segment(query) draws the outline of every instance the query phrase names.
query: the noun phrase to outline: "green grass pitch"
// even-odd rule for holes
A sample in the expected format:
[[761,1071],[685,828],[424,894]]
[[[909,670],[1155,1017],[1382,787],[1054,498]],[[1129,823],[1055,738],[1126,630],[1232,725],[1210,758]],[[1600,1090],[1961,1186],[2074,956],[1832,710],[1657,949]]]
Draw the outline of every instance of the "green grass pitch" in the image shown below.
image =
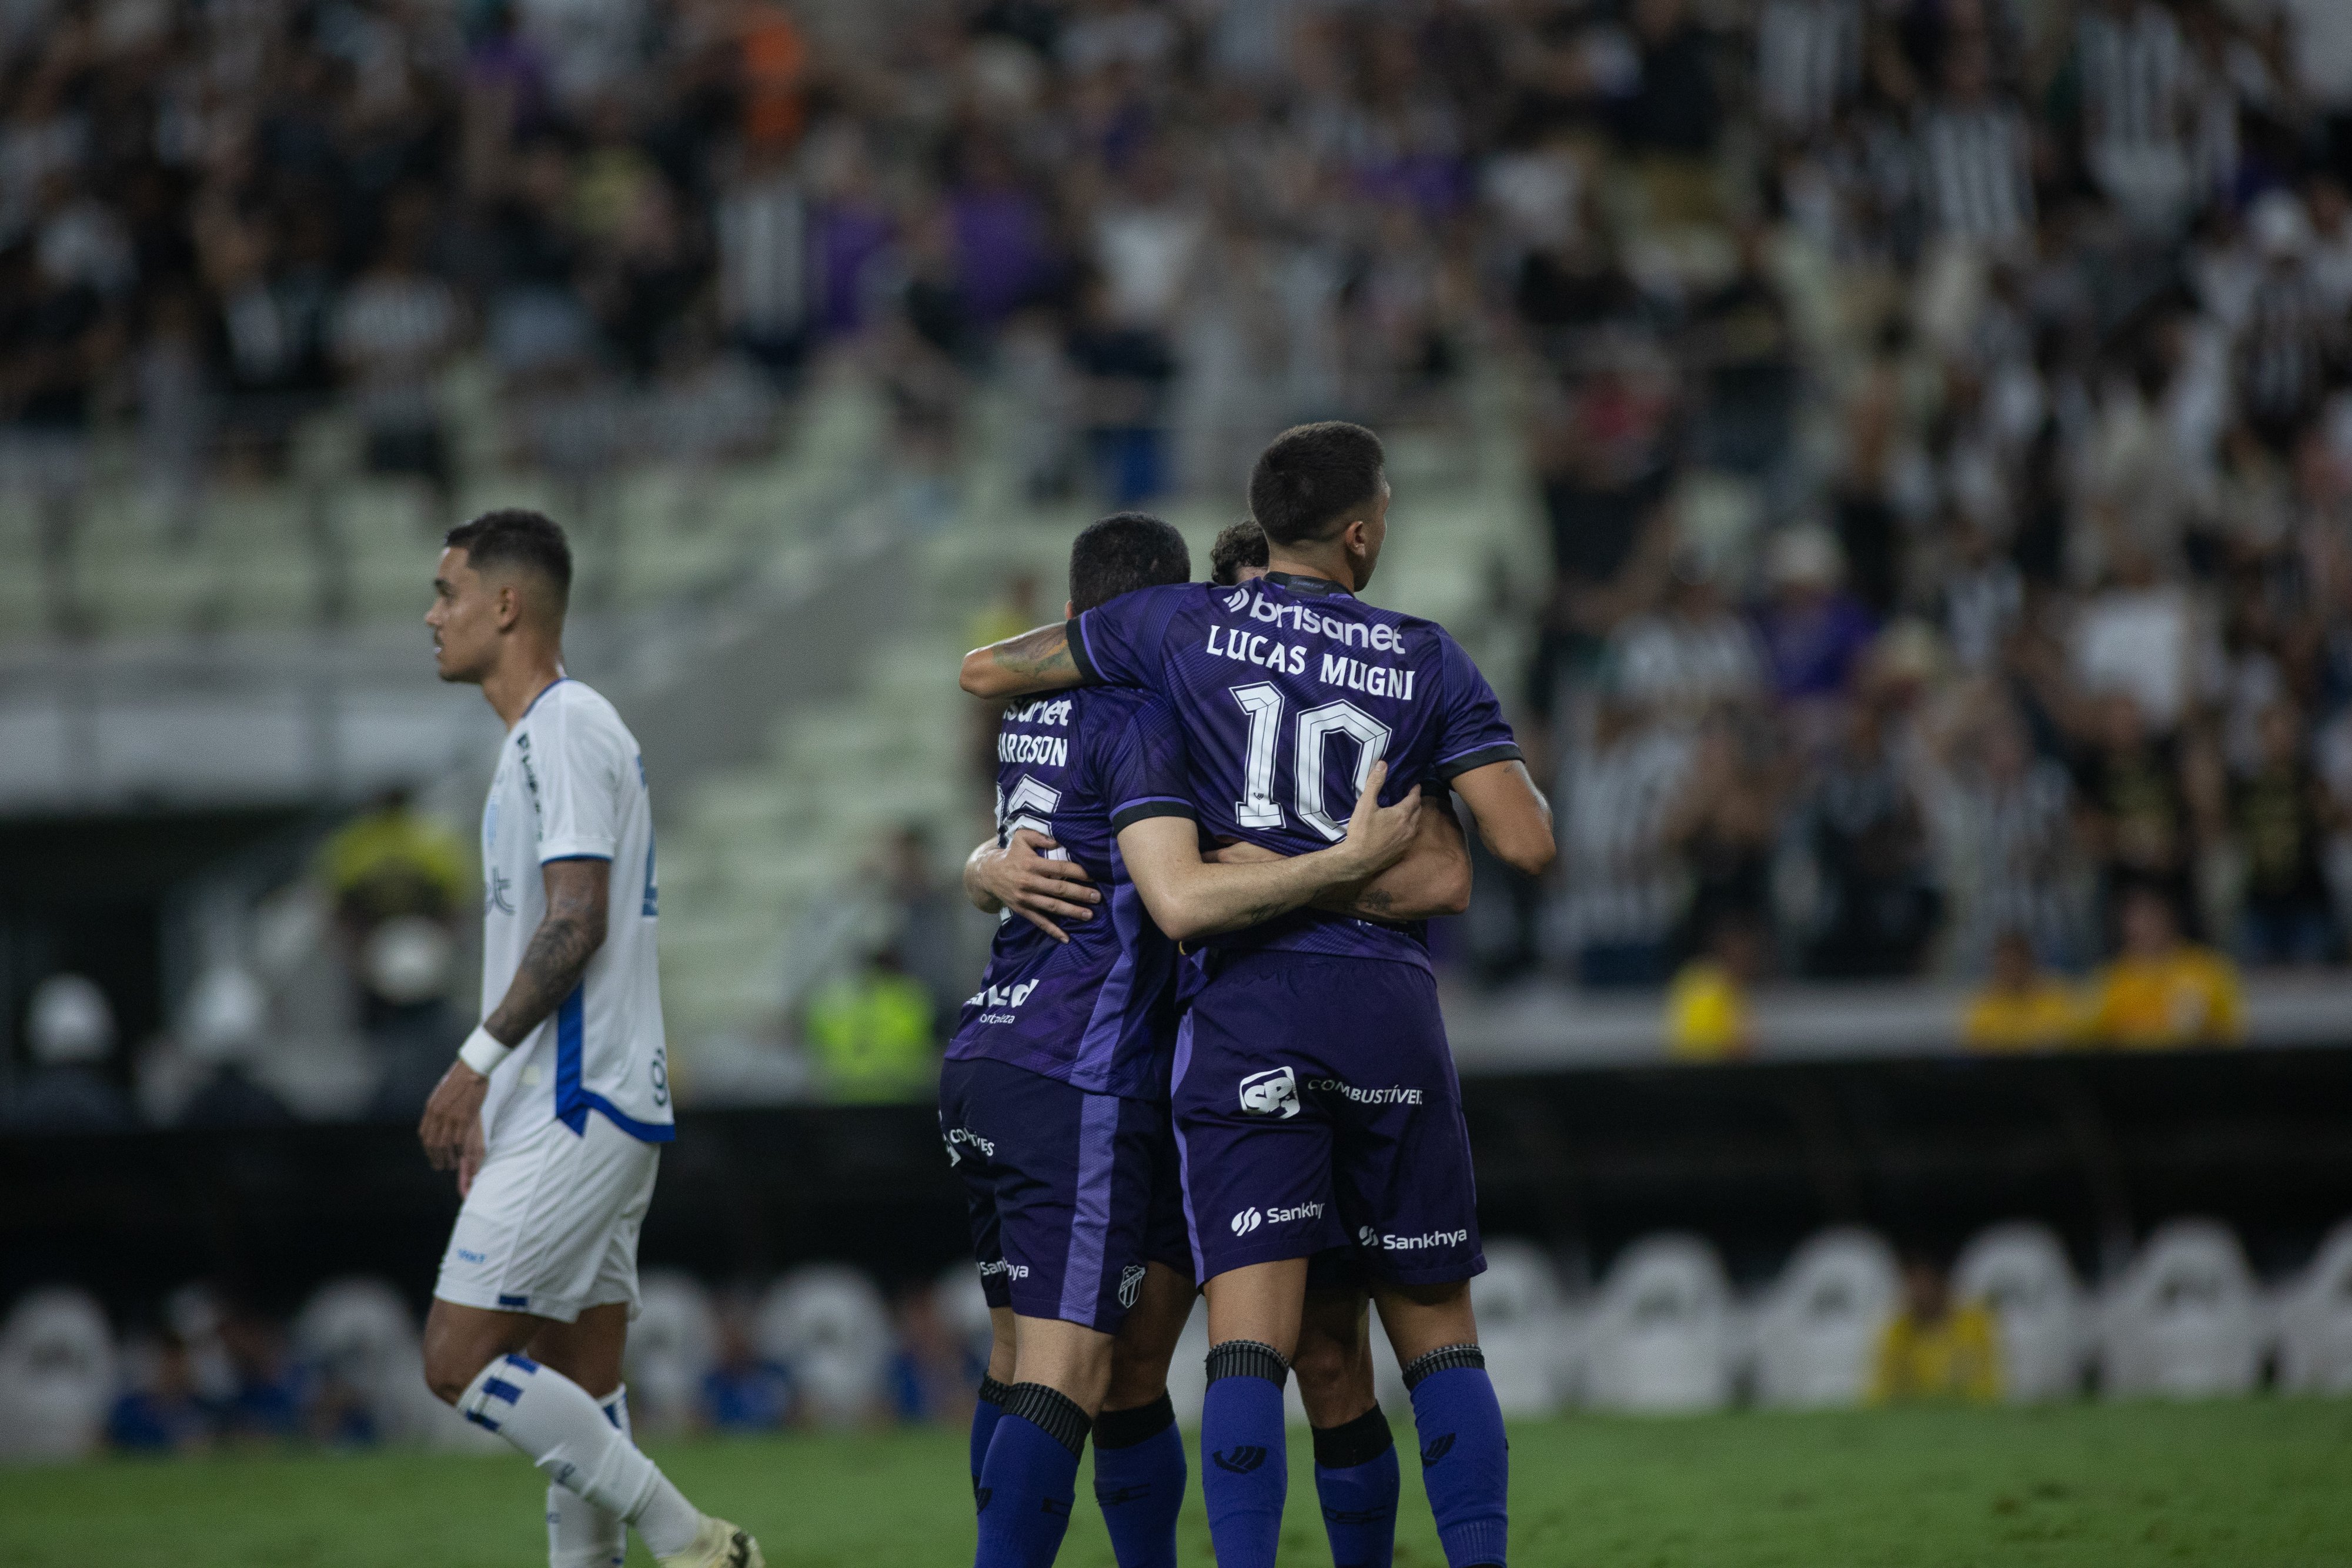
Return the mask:
[[[1513,1561],[1517,1568],[1933,1568],[2168,1564],[2292,1568],[2352,1563],[2352,1405],[2263,1399],[2197,1406],[2086,1406],[2028,1411],[1939,1409],[1806,1416],[1753,1413],[1659,1421],[1582,1416],[1513,1428]],[[113,1461],[0,1473],[0,1565],[56,1568],[528,1568],[545,1562],[537,1479],[518,1458],[405,1454],[248,1453],[167,1461]],[[775,1568],[949,1568],[970,1560],[971,1531],[961,1435],[947,1430],[668,1444],[652,1450],[691,1497],[755,1530]],[[1284,1563],[1328,1565],[1302,1437],[1295,1434]],[[1408,1450],[1399,1568],[1444,1568]],[[1113,1568],[1085,1476],[1063,1564]],[[1183,1562],[1211,1563],[1195,1476],[1183,1524]]]

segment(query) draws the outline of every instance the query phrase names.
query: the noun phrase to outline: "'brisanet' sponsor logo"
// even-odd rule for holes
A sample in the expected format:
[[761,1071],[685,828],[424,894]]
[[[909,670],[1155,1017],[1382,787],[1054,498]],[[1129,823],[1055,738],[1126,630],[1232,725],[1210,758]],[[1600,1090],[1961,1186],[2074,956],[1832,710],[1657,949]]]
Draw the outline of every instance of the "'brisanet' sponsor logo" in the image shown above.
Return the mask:
[[1276,1116],[1285,1120],[1299,1113],[1295,1071],[1290,1066],[1247,1073],[1239,1082],[1239,1107],[1246,1114]]
[[1330,638],[1344,646],[1362,647],[1371,651],[1402,653],[1404,649],[1399,627],[1324,615],[1313,606],[1298,602],[1277,604],[1267,601],[1262,593],[1253,592],[1249,611],[1252,620],[1285,628],[1297,633]]

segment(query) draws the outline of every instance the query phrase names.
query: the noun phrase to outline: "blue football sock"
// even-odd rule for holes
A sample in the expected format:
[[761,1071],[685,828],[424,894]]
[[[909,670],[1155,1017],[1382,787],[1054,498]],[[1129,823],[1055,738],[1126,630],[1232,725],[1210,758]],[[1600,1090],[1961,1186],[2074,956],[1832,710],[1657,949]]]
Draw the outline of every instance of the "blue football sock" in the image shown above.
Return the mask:
[[970,1462],[971,1480],[976,1500],[981,1483],[982,1474],[990,1442],[1013,1386],[989,1376],[982,1376],[972,1417],[970,1439]]
[[1066,1530],[1075,1497],[1076,1473],[1090,1422],[1078,1406],[1057,1391],[1040,1384],[1015,1384],[991,1441],[978,1493],[978,1544],[975,1568],[1050,1568]]
[[1154,1403],[1129,1409],[1104,1412],[1094,1426],[1095,1489],[1119,1568],[1176,1568],[1175,1528],[1186,1485],[1187,1470],[1184,1450],[1169,1396],[1164,1393]]
[[1449,1568],[1501,1568],[1507,1562],[1508,1451],[1499,1407],[1478,1346],[1462,1343],[1431,1351],[1404,1369],[1421,1444],[1423,1480]]
[[1207,1358],[1208,1378],[1202,1434],[1203,1493],[1218,1568],[1274,1568],[1286,1490],[1287,1471],[1283,1390],[1288,1371],[1287,1361],[1271,1346],[1249,1341],[1229,1341],[1213,1347]]
[[1393,1556],[1396,1510],[1400,1492],[1400,1471],[1391,1430],[1383,1411],[1376,1405],[1362,1416],[1337,1427],[1314,1429],[1317,1488],[1335,1568],[1390,1568]]

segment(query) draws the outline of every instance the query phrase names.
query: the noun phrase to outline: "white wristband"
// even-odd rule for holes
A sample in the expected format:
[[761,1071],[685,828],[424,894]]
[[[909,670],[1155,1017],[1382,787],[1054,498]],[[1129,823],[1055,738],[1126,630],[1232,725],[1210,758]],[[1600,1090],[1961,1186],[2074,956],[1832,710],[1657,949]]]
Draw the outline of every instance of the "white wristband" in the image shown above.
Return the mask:
[[484,1077],[488,1077],[510,1053],[512,1048],[499,1041],[483,1028],[478,1026],[460,1049],[457,1058]]

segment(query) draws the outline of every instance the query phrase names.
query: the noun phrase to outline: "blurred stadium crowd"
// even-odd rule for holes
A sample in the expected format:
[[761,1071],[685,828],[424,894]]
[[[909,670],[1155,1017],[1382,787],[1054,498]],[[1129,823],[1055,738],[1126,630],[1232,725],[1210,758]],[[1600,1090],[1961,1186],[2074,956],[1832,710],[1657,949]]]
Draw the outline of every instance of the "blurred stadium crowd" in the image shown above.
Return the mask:
[[[2257,1280],[2226,1226],[2185,1218],[2162,1227],[2102,1286],[2086,1289],[2055,1236],[2032,1223],[1990,1227],[1950,1260],[1898,1254],[1870,1230],[1833,1228],[1807,1239],[1768,1282],[1736,1290],[1713,1246],[1688,1233],[1653,1234],[1626,1246],[1594,1288],[1575,1290],[1546,1252],[1525,1240],[1493,1239],[1474,1290],[1488,1364],[1506,1414],[1533,1419],[1573,1406],[1652,1413],[1716,1410],[1739,1401],[1790,1409],[1925,1402],[2036,1403],[2083,1397],[2242,1396],[2267,1385],[2305,1395],[2352,1391],[2352,1226],[2338,1228],[2303,1270],[2271,1284]],[[322,1285],[289,1323],[232,1306],[199,1284],[173,1292],[154,1321],[119,1342],[98,1303],[68,1288],[28,1292],[0,1323],[0,1459],[61,1458],[105,1447],[150,1454],[289,1443],[483,1445],[478,1433],[425,1393],[415,1319],[389,1284],[354,1278]],[[962,1419],[987,1358],[987,1312],[970,1265],[957,1262],[935,1283],[905,1289],[893,1304],[857,1270],[814,1264],[758,1291],[713,1291],[676,1270],[648,1273],[625,1372],[636,1431],[740,1433]],[[1173,1362],[1170,1394],[1181,1421],[1197,1423],[1204,1388],[1205,1321],[1197,1312]],[[1374,1358],[1382,1399],[1403,1399],[1402,1377],[1382,1342]]]
[[1981,967],[2006,931],[2063,967],[2099,952],[2120,885],[2161,888],[2182,924],[2263,963],[2332,957],[2339,946],[2330,856],[2352,778],[2341,526],[2352,479],[2352,406],[2340,400],[2352,280],[2352,47],[2326,5],[1773,0],[1761,4],[937,4],[793,11],[771,4],[33,4],[11,8],[0,204],[6,463],[20,481],[69,492],[92,421],[135,417],[160,479],[194,486],[197,463],[270,468],[308,411],[338,395],[359,413],[369,467],[453,484],[437,380],[462,353],[485,355],[537,456],[553,466],[610,462],[625,440],[727,444],[810,355],[845,340],[884,366],[907,443],[946,450],[971,377],[1019,386],[1040,495],[1089,483],[1107,505],[1229,485],[1265,430],[1312,413],[1432,418],[1471,355],[1523,345],[1543,370],[1527,418],[1555,555],[1527,708],[1551,720],[1572,852],[1527,946],[1597,984],[1649,983],[1743,925],[1779,967],[1833,978]]
[[[1307,416],[1458,432],[1479,377],[1507,371],[1551,560],[1497,563],[1492,614],[1528,650],[1517,717],[1563,821],[1554,880],[1489,899],[1454,948],[1484,978],[1547,972],[1594,988],[1661,986],[1693,1051],[1737,1049],[1742,990],[1756,978],[1990,977],[1988,1042],[2221,1039],[2234,1032],[2235,968],[2340,958],[2352,886],[2352,17],[2330,0],[1067,0],[783,5],[768,0],[14,0],[0,28],[0,485],[38,502],[44,561],[68,559],[100,434],[125,432],[174,528],[201,528],[206,488],[296,467],[307,420],[330,406],[354,423],[365,469],[415,479],[447,512],[478,434],[451,412],[455,380],[487,376],[512,454],[579,486],[636,454],[720,461],[764,442],[814,366],[850,354],[886,385],[900,455],[945,474],[977,387],[1009,400],[1027,492],[1103,506],[1230,493],[1266,432]],[[425,1012],[460,873],[436,906],[373,912],[351,929],[373,1030],[442,1039]],[[820,1007],[811,1032],[938,1033],[958,981],[880,973]],[[251,1009],[224,990],[212,1012],[226,1037]],[[2085,1000],[2061,978],[2117,957]],[[952,897],[912,873],[909,911]],[[88,630],[59,586],[55,629]]]

